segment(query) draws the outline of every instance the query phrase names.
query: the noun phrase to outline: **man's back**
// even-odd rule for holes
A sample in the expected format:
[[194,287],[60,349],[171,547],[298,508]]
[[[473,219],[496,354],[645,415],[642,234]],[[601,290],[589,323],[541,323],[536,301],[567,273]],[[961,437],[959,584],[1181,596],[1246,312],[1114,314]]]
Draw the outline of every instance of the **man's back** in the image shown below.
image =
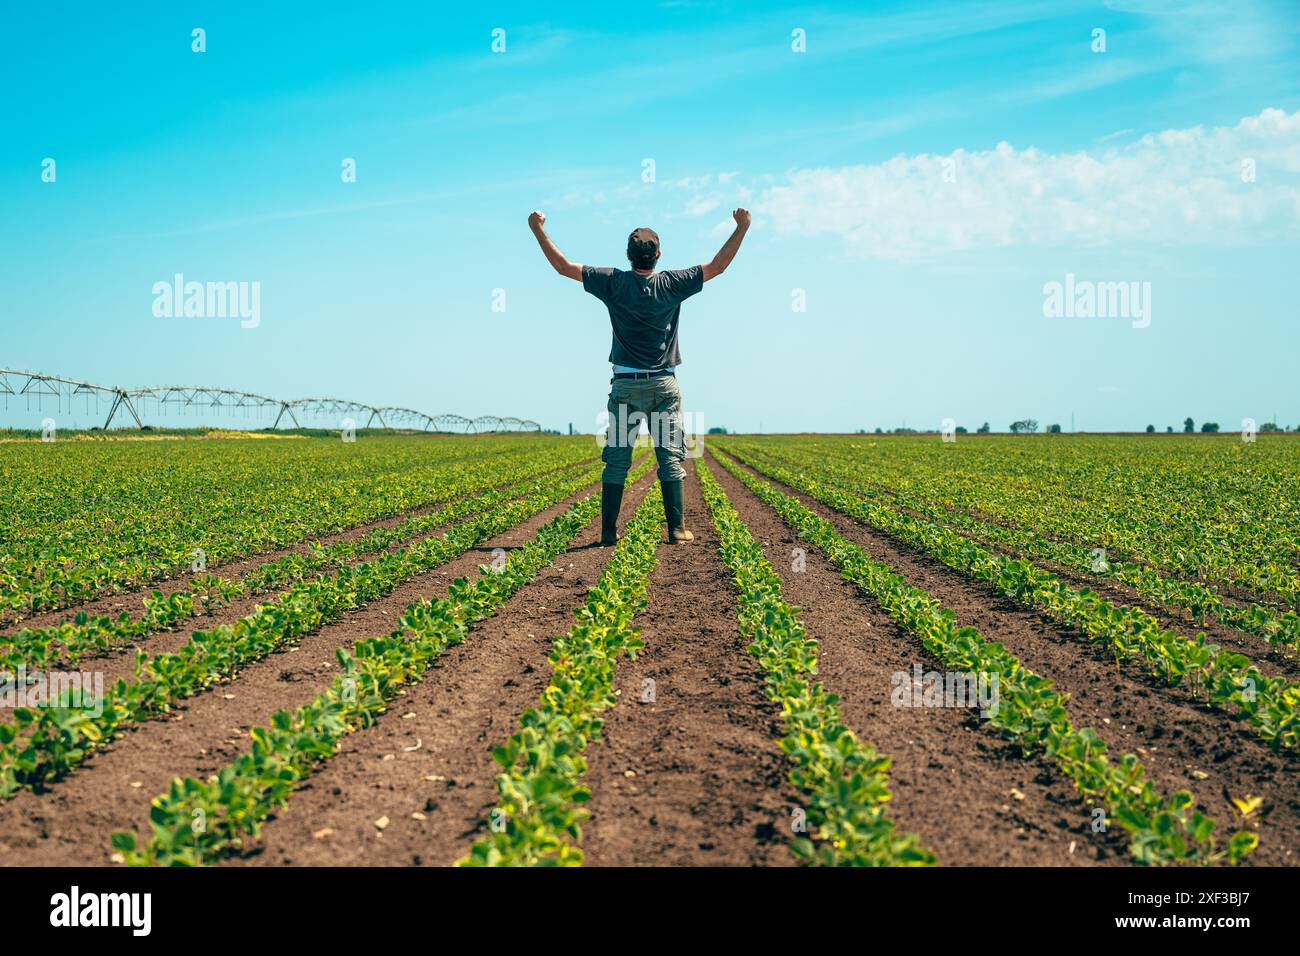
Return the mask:
[[697,265],[689,268],[644,274],[612,268],[582,267],[583,288],[607,305],[613,332],[613,340],[609,360],[613,365],[641,369],[669,368],[681,364],[678,335],[681,302],[700,291],[703,284],[703,268]]
[[651,423],[669,542],[693,541],[693,534],[685,528],[682,484],[686,474],[683,464],[686,456],[680,389],[674,368],[681,360],[677,343],[681,301],[700,291],[703,283],[721,274],[733,259],[750,224],[749,210],[738,208],[732,212],[737,227],[710,262],[683,270],[654,272],[661,255],[657,233],[647,227],[636,228],[628,237],[627,255],[632,271],[587,266],[565,258],[544,230],[545,216],[538,210],[529,215],[529,224],[546,258],[561,276],[582,282],[585,290],[606,303],[614,335],[610,358],[614,366],[607,408],[609,419],[602,456],[601,545],[610,546],[617,542],[617,522],[634,447],[642,422]]

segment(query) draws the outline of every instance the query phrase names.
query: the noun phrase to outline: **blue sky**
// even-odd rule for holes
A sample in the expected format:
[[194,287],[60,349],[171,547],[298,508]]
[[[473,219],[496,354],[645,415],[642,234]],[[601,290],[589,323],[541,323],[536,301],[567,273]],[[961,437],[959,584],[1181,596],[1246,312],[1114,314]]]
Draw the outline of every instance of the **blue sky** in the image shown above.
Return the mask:
[[[645,223],[660,231],[667,268],[707,261],[725,237],[730,208],[748,204],[756,222],[734,266],[683,307],[681,378],[688,405],[704,423],[739,430],[832,430],[990,421],[996,430],[1023,416],[1091,429],[1136,429],[1210,417],[1232,428],[1242,417],[1300,423],[1293,359],[1300,344],[1294,283],[1300,225],[1300,3],[1057,2],[790,6],[682,2],[656,4],[486,4],[455,16],[433,4],[53,4],[7,9],[0,44],[6,144],[0,155],[0,365],[123,385],[212,383],[286,397],[327,394],[436,412],[515,415],[593,431],[607,388],[608,321],[601,304],[549,270],[525,224],[530,210],[544,209],[552,237],[575,262],[620,266],[627,231]],[[154,316],[152,287],[179,272],[189,280],[260,282],[261,320]],[[1151,320],[1045,317],[1043,286],[1071,274],[1084,281],[1151,283]],[[32,426],[45,415],[12,400],[2,422]],[[193,28],[206,30],[206,53],[191,51]],[[341,181],[343,159],[356,160],[357,182]],[[42,182],[44,159],[55,159],[56,181]],[[792,50],[792,30],[804,30],[806,53]],[[505,30],[505,52],[491,51],[495,28]],[[1093,30],[1105,30],[1105,52],[1094,52]]]

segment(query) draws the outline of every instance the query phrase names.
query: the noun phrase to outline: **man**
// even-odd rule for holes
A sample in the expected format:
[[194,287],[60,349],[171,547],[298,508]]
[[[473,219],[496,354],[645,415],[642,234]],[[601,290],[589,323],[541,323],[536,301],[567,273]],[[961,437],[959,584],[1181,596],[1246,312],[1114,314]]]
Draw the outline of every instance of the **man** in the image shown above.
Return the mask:
[[638,228],[629,235],[627,250],[631,271],[575,264],[563,255],[544,230],[545,215],[535,210],[529,217],[529,224],[548,261],[560,275],[583,282],[583,288],[606,304],[614,334],[609,360],[614,367],[608,403],[609,430],[602,458],[605,464],[602,479],[602,546],[617,542],[617,520],[640,421],[647,420],[654,445],[670,543],[693,541],[693,534],[684,527],[682,483],[685,473],[682,463],[686,455],[680,391],[674,369],[682,362],[678,346],[678,327],[681,302],[701,290],[703,283],[721,274],[733,260],[752,221],[748,209],[738,208],[732,213],[737,227],[710,262],[683,270],[655,271],[661,252],[658,235],[649,228]]

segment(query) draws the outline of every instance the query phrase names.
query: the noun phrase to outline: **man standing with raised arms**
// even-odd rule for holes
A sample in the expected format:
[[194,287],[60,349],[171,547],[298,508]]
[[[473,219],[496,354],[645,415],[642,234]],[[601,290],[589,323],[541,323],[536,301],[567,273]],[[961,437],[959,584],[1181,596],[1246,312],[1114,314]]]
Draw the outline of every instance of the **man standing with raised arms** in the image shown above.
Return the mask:
[[658,272],[655,268],[661,253],[658,234],[648,228],[638,228],[630,234],[626,252],[632,271],[575,264],[564,256],[544,230],[545,215],[534,210],[528,222],[547,259],[560,275],[583,282],[583,288],[607,305],[614,339],[609,358],[614,368],[607,408],[611,420],[602,457],[605,464],[602,479],[602,546],[617,542],[617,520],[640,420],[647,420],[655,447],[669,542],[693,541],[693,534],[684,528],[682,483],[686,453],[680,389],[675,377],[675,367],[681,363],[678,329],[681,302],[700,291],[703,283],[722,273],[734,258],[752,221],[748,210],[739,207],[732,213],[737,226],[711,262],[681,270]]

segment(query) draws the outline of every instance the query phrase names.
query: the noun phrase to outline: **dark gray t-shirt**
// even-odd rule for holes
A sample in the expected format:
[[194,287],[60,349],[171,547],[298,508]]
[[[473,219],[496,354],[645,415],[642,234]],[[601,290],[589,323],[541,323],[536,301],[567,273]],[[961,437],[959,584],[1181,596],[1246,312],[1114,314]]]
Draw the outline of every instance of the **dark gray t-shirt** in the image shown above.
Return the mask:
[[643,276],[632,271],[584,266],[582,272],[584,289],[601,300],[608,307],[613,333],[613,340],[609,361],[615,365],[651,370],[681,365],[678,341],[680,303],[701,290],[703,282],[702,266],[697,265],[687,269],[658,272]]

